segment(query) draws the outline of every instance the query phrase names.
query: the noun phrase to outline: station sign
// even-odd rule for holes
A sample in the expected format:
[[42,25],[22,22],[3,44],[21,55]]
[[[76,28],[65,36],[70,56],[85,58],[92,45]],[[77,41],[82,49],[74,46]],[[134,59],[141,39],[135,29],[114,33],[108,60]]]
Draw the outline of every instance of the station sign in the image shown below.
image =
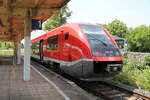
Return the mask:
[[32,30],[40,29],[41,31],[42,27],[42,20],[40,20],[32,19]]

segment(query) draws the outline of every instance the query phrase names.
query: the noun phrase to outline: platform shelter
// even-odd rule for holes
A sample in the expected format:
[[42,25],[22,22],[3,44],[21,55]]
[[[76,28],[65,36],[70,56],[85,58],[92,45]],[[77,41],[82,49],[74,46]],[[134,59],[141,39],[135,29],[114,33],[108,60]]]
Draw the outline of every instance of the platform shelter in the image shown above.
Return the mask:
[[14,42],[15,46],[14,51],[14,58],[16,63],[19,64],[20,64],[21,60],[20,44],[22,39],[24,38],[25,39],[25,43],[24,47],[25,51],[24,58],[24,72],[23,79],[26,80],[30,80],[30,34],[32,30],[31,25],[32,27],[32,20],[35,20],[44,21],[50,17],[54,14],[59,13],[59,10],[70,1],[68,0],[0,0],[0,41],[9,42]]

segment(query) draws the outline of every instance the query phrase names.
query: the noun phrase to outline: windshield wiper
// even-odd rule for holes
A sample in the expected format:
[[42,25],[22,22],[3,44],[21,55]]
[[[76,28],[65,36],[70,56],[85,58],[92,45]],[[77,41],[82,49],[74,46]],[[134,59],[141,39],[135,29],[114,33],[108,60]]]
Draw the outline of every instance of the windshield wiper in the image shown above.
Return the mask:
[[100,42],[105,46],[108,46],[106,43],[96,38],[90,34],[87,35],[89,36]]

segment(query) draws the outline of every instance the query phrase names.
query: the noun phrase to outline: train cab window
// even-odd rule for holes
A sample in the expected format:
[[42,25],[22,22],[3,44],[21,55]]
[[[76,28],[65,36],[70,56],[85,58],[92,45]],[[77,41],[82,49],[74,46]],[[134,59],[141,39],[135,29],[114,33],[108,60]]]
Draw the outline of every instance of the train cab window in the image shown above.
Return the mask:
[[48,38],[48,40],[47,49],[52,50],[57,50],[58,48],[58,36],[59,35]]
[[69,32],[66,32],[65,35],[64,40],[68,40],[69,38]]
[[81,24],[80,27],[85,34],[88,42],[91,48],[91,49],[93,56],[101,56],[105,57],[108,56],[106,57],[111,56],[121,56],[121,54],[117,47],[115,46],[109,37],[101,27],[94,25],[87,25]]

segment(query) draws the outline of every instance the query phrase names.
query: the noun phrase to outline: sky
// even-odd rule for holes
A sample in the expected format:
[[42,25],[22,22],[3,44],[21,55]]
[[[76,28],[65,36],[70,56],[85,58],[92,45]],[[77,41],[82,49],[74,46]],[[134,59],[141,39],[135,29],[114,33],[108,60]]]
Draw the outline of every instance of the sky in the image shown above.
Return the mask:
[[71,0],[68,4],[69,8],[73,13],[72,12],[72,17],[67,21],[70,22],[84,22],[97,23],[106,24],[116,19],[117,19],[125,23],[129,27],[135,27],[141,25],[150,25],[150,0]]
[[[125,23],[129,27],[136,27],[140,25],[150,25],[150,0],[71,0],[68,4],[69,9],[72,11],[72,15],[70,19],[69,17],[68,23],[75,22],[83,22],[96,23],[105,24],[109,23],[114,20],[117,19]],[[31,36],[31,40],[32,39],[39,36],[40,35],[44,34],[46,32],[40,31],[33,31]]]

